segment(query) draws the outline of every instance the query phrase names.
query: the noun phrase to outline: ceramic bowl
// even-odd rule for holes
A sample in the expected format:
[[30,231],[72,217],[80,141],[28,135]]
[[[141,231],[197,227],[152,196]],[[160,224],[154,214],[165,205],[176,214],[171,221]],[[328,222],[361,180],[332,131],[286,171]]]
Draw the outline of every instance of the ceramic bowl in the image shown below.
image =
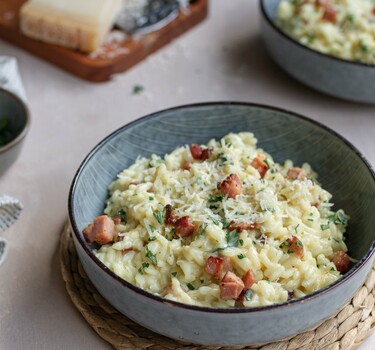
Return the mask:
[[0,175],[4,173],[17,159],[22,148],[24,139],[28,132],[30,125],[30,118],[28,110],[25,104],[14,94],[6,90],[0,88],[0,121],[6,120],[7,130],[9,130],[11,136],[6,144],[0,147]]
[[281,0],[260,0],[261,18],[261,32],[268,51],[275,62],[291,76],[304,84],[309,86],[326,94],[347,100],[368,103],[375,103],[375,95],[374,91],[375,83],[375,65],[368,64],[346,60],[327,55],[311,49],[301,44],[287,35],[275,24],[277,11],[277,8]]
[[[83,161],[72,183],[69,199],[69,215],[75,245],[81,262],[87,274],[100,293],[119,311],[141,325],[166,336],[187,342],[209,345],[245,345],[268,342],[291,336],[316,325],[329,317],[348,301],[363,283],[374,262],[375,214],[375,180],[374,173],[367,162],[351,144],[331,130],[318,123],[293,113],[270,107],[252,104],[223,102],[183,106],[158,112],[135,121],[119,129],[98,144]],[[94,218],[102,213],[108,194],[108,186],[120,171],[132,164],[139,155],[148,157],[153,153],[163,155],[184,144],[206,143],[212,138],[218,139],[230,132],[251,131],[257,136],[261,148],[273,155],[275,161],[281,162],[288,158],[299,164],[308,161],[319,174],[323,187],[334,194],[335,208],[343,208],[351,217],[347,238],[350,256],[358,260],[357,264],[342,278],[328,287],[300,299],[266,307],[246,308],[218,308],[198,307],[170,301],[137,288],[114,274],[93,255],[92,248],[85,241],[81,232]]]

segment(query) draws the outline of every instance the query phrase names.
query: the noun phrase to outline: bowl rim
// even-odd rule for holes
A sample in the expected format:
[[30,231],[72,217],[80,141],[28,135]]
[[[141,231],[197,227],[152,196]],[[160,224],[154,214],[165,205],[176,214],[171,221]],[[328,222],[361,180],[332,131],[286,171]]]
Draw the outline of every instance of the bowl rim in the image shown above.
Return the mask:
[[13,139],[9,142],[3,146],[0,146],[0,155],[6,152],[10,149],[15,146],[24,139],[28,132],[30,128],[31,120],[31,118],[29,110],[25,102],[19,97],[14,93],[10,91],[0,87],[0,94],[4,94],[9,96],[10,97],[14,100],[16,104],[20,105],[21,107],[24,111],[26,118],[26,120],[20,133]]
[[80,235],[74,215],[74,205],[73,201],[76,187],[81,174],[86,165],[101,147],[112,138],[133,126],[147,121],[168,112],[173,112],[187,109],[214,106],[220,107],[233,106],[237,106],[259,108],[281,113],[302,120],[326,131],[338,139],[342,142],[361,159],[372,176],[375,185],[375,173],[371,165],[358,149],[342,136],[330,128],[319,122],[294,112],[281,108],[250,102],[228,101],[221,101],[217,102],[205,102],[182,105],[161,110],[144,116],[128,123],[111,133],[96,145],[83,160],[74,176],[69,192],[68,207],[69,220],[72,232],[84,251],[98,267],[119,283],[136,293],[158,302],[194,311],[215,313],[222,314],[238,314],[264,312],[272,310],[284,308],[290,305],[296,305],[305,303],[322,295],[341,285],[348,280],[356,273],[365,266],[375,253],[375,239],[364,256],[342,277],[331,284],[301,298],[291,300],[281,303],[273,304],[265,306],[249,307],[232,307],[222,308],[191,305],[167,299],[142,289],[128,282],[113,272],[96,257],[85,241]]
[[341,63],[352,64],[352,65],[364,68],[370,68],[375,69],[375,64],[365,63],[367,62],[354,61],[342,58],[327,54],[321,52],[311,48],[308,46],[302,44],[288,35],[278,27],[275,23],[268,15],[265,9],[265,5],[264,4],[266,0],[259,0],[260,4],[261,13],[262,15],[273,29],[290,42],[305,50],[315,54]]

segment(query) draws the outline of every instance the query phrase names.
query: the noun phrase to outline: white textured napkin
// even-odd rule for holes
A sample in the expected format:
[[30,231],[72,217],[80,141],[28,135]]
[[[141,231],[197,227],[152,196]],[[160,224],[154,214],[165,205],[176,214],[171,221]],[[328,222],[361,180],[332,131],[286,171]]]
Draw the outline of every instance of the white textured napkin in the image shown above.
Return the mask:
[[[23,208],[21,203],[17,199],[10,197],[6,195],[0,195],[0,232],[4,231],[12,225],[16,221],[20,215]],[[7,251],[7,242],[4,238],[0,237],[0,266],[5,259]]]
[[[0,87],[10,91],[17,95],[26,103],[26,96],[19,73],[16,59],[8,56],[0,56]],[[0,194],[0,232],[4,231],[8,228],[18,219],[23,207],[19,200],[16,199],[9,196]],[[0,266],[5,259],[7,251],[7,242],[4,238],[0,237]]]
[[12,92],[21,98],[26,103],[26,95],[22,83],[18,68],[17,60],[15,58],[7,56],[0,56],[0,87],[1,87]]

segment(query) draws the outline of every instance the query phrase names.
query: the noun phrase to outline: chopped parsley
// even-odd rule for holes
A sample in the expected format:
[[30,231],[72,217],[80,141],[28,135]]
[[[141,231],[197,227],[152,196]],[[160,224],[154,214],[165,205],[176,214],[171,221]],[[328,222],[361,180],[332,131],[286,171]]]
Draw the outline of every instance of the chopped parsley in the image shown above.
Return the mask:
[[315,33],[308,33],[307,36],[307,40],[309,44],[313,43],[316,37]]
[[152,225],[149,225],[149,228],[152,233],[157,229]]
[[366,44],[362,41],[360,41],[360,46],[363,52],[368,53],[369,53],[370,50],[367,44]]
[[245,255],[241,253],[242,254],[237,255],[237,256],[239,259],[243,259],[247,257]]
[[242,247],[244,244],[244,243],[243,239],[239,239],[239,242]]
[[209,197],[208,202],[211,203],[222,202],[222,200],[226,197],[222,196],[215,196],[209,195]]
[[249,288],[245,293],[245,299],[246,301],[250,301],[253,295],[253,293]]
[[231,221],[224,219],[222,220],[223,228],[223,229],[227,229],[230,225]]
[[355,19],[355,16],[352,14],[348,14],[347,18],[349,22],[353,23]]
[[298,231],[297,230],[300,225],[301,224],[297,224],[295,228],[294,229],[297,234]]
[[268,159],[266,159],[268,158],[264,159],[264,163],[266,164],[269,169],[270,167],[270,165]]
[[239,239],[237,230],[233,230],[226,234],[227,247],[237,247],[238,245],[238,239]]
[[218,220],[213,217],[209,216],[211,217],[209,217],[212,222],[216,225],[219,225],[220,223]]
[[140,94],[144,89],[144,87],[140,85],[137,84],[133,86],[132,93],[136,95],[136,94]]
[[166,210],[165,206],[162,211],[157,211],[153,212],[153,215],[156,219],[160,225],[163,225],[165,218]]
[[280,243],[279,249],[280,247],[282,250],[282,248],[291,246],[292,243],[289,241],[288,240],[284,241],[281,245]]
[[206,226],[205,226],[201,228],[201,230],[198,235],[197,238],[200,238],[204,236],[206,232],[205,230]]
[[120,217],[122,221],[126,224],[127,222],[127,215],[125,210],[123,209],[121,209],[117,211],[116,216]]
[[190,290],[195,290],[195,287],[190,283],[188,283],[187,286],[189,289]]
[[329,229],[329,224],[323,224],[321,225],[320,226],[322,231]]
[[328,216],[327,220],[334,222],[335,224],[342,225],[347,225],[348,223],[347,217],[346,216],[343,211],[344,210],[338,210],[335,214]]
[[147,240],[151,242],[152,241],[154,241],[158,238],[155,236],[151,237]]
[[218,156],[218,161],[219,159],[222,164],[224,163],[228,160],[227,156],[223,153],[220,153]]
[[154,265],[157,265],[157,259],[155,255],[151,252],[147,246],[146,247],[146,257],[149,258]]
[[138,271],[142,276],[146,267],[147,268],[149,267],[149,263],[144,262],[143,264],[142,262],[142,266],[138,269]]
[[154,200],[154,197],[150,196],[149,195],[149,199],[150,201]]
[[300,240],[296,240],[296,244],[295,242],[297,248],[301,248],[303,245],[301,241]]
[[171,273],[175,278],[177,276],[177,272],[173,272]]

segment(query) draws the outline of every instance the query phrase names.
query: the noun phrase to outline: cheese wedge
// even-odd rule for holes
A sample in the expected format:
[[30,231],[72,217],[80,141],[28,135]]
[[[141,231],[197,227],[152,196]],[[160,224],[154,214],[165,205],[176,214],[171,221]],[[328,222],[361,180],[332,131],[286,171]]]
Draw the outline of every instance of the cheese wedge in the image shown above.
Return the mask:
[[22,33],[32,38],[85,52],[95,51],[103,41],[104,37],[109,31],[122,7],[122,0],[30,0],[22,6],[20,13],[20,28]]

